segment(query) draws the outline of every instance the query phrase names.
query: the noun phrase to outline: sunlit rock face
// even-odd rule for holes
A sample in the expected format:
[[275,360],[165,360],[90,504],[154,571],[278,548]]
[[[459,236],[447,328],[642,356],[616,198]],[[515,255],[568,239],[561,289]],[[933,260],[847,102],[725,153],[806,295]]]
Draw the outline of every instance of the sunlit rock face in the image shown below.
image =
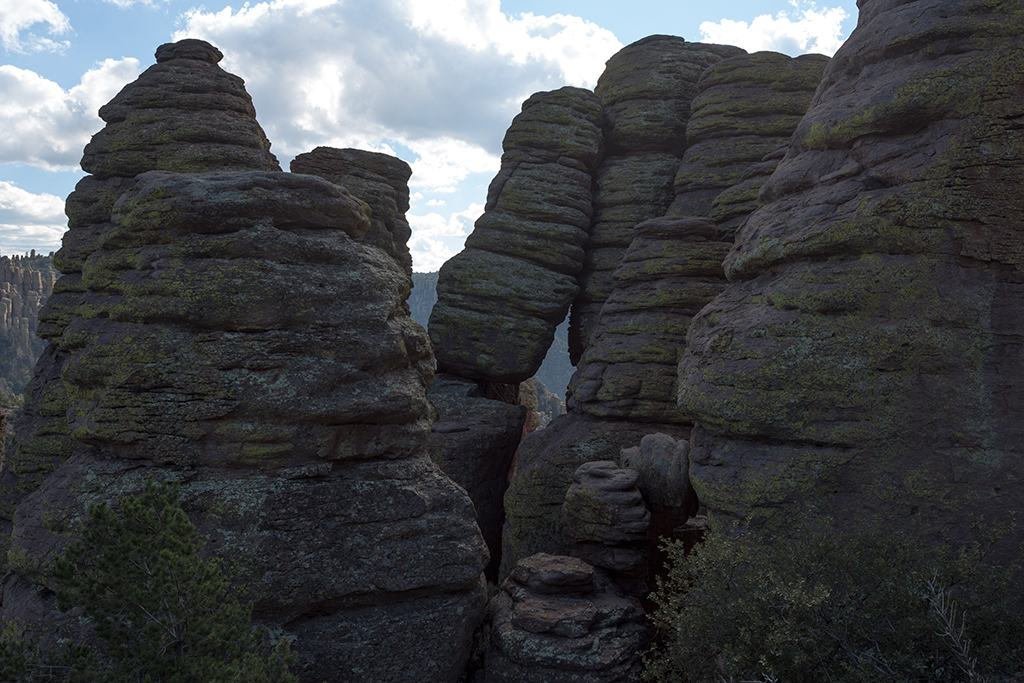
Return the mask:
[[466,241],[465,249],[442,266],[437,285],[438,300],[431,313],[429,328],[440,370],[466,377],[516,384],[535,375],[554,338],[555,328],[563,321],[578,290],[577,278],[582,268],[587,237],[593,215],[591,177],[603,151],[600,101],[591,91],[566,86],[556,91],[537,93],[529,98],[505,135],[501,169],[490,185],[485,212]]
[[66,396],[65,425],[73,450],[16,509],[0,617],[51,635],[78,629],[58,612],[46,592],[50,562],[69,542],[89,503],[138,491],[148,477],[181,481],[183,507],[208,540],[207,552],[223,559],[232,583],[254,597],[256,620],[294,638],[302,680],[458,680],[468,657],[472,633],[482,617],[485,599],[482,572],[488,558],[469,497],[428,458],[425,443],[436,413],[425,395],[433,376],[433,359],[425,330],[409,318],[405,304],[410,284],[405,266],[387,249],[364,237],[375,227],[372,208],[340,185],[315,176],[273,170],[205,170],[198,172],[149,171],[123,182],[103,221],[93,220],[93,245],[79,267],[79,295],[59,329],[60,381]]
[[54,267],[62,273],[45,305],[39,311],[38,335],[48,341],[27,388],[24,409],[14,428],[15,446],[0,466],[0,535],[5,549],[10,532],[13,512],[18,503],[75,450],[76,444],[69,432],[65,415],[68,408],[67,391],[61,377],[67,354],[60,339],[87,289],[82,282],[83,267],[91,254],[102,249],[114,203],[129,187],[135,174],[158,169],[181,172],[280,170],[241,78],[222,70],[218,65],[224,55],[205,41],[189,39],[161,46],[156,53],[157,62],[98,111],[106,125],[87,146],[81,164],[87,174],[67,199],[68,231],[64,234],[62,248],[54,255]]
[[792,511],[818,504],[841,525],[879,517],[897,525],[964,534],[973,518],[1002,519],[1021,508],[1024,376],[1024,242],[1021,224],[1024,142],[1018,125],[1024,110],[1024,18],[1007,4],[965,2],[875,0],[862,2],[858,27],[825,69],[822,83],[785,157],[759,196],[764,204],[739,232],[725,265],[732,285],[694,319],[688,352],[680,362],[679,404],[697,423],[691,457],[691,478],[699,496],[716,515],[782,523]]

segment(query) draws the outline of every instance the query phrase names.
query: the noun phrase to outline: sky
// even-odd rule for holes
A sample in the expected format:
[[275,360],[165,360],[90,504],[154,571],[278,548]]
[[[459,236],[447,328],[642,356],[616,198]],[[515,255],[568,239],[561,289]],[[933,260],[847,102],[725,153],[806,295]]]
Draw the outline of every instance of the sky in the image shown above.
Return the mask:
[[695,42],[734,44],[749,51],[772,50],[794,56],[811,52],[832,55],[857,24],[855,0],[727,0],[718,3],[677,0],[273,0],[227,4],[221,0],[198,5],[195,0],[0,0],[0,254],[55,251],[66,228],[64,200],[84,174],[78,166],[85,143],[104,126],[96,111],[153,63],[157,46],[187,37],[208,40],[226,55],[220,66],[244,79],[262,125],[284,170],[293,157],[321,145],[358,148],[395,154],[411,165],[410,247],[416,272],[433,271],[459,251],[483,209],[487,186],[499,168],[502,136],[523,102],[534,92],[570,85],[593,88],[607,60],[622,47],[650,34],[673,34]]

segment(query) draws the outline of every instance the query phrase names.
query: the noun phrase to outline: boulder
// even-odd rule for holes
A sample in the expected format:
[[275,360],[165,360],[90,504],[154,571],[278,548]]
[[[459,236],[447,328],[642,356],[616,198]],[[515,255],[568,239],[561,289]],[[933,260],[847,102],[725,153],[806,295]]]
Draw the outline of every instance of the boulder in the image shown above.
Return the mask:
[[647,550],[645,543],[651,516],[637,487],[638,474],[636,470],[620,467],[613,461],[593,461],[581,465],[576,471],[563,503],[563,530],[567,540],[573,544],[572,556],[580,558],[595,566],[604,568],[615,574],[638,579],[645,573]]
[[488,683],[630,683],[638,679],[641,669],[639,652],[649,639],[642,608],[638,600],[623,593],[605,573],[577,558],[537,554],[519,561],[490,606],[493,620],[490,643],[485,660],[484,681]]
[[[1024,422],[1018,409],[1024,399],[1024,242],[1021,231],[1024,144],[1017,122],[1024,113],[1022,62],[1024,58],[1024,16],[1005,5],[931,0],[862,2],[858,27],[825,69],[822,83],[783,160],[760,194],[762,205],[739,232],[724,267],[732,284],[693,320],[688,350],[680,362],[679,405],[698,423],[690,455],[692,483],[713,520],[731,516],[784,528],[794,511],[811,507],[831,516],[839,528],[860,529],[877,521],[934,538],[941,532],[954,539],[969,537],[972,518],[996,523],[1022,511]],[[1003,542],[1014,547],[1023,535],[1019,527]]]
[[485,212],[466,241],[466,249],[442,266],[437,285],[438,300],[431,313],[429,328],[440,370],[471,378],[517,384],[535,375],[578,289],[577,276],[583,267],[584,249],[593,214],[591,176],[602,154],[601,109],[597,97],[588,90],[566,87],[555,91],[538,93],[529,98],[505,135],[501,169],[490,185]]

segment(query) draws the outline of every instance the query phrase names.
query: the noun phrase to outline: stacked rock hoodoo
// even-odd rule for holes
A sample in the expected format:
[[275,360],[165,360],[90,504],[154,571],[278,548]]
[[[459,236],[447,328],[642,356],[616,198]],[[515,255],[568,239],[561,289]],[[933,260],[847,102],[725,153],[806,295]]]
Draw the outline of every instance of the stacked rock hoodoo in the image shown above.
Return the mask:
[[[210,171],[200,172],[150,171],[129,180],[104,222],[94,220],[95,247],[80,267],[80,299],[60,333],[68,427],[74,450],[17,509],[0,619],[52,638],[75,628],[47,596],[48,568],[90,503],[137,491],[148,477],[180,481],[182,504],[214,553],[233,569],[229,579],[255,596],[254,619],[294,638],[302,680],[459,680],[484,608],[486,549],[475,522],[471,500],[428,457],[425,444],[435,412],[425,395],[433,374],[429,339],[407,314],[408,274],[391,253],[363,239],[372,226],[370,207],[339,185],[315,176],[263,170]],[[178,59],[168,62],[187,90],[191,71],[211,68],[207,62]],[[61,511],[61,525],[54,526],[53,510]]]
[[465,377],[517,384],[533,376],[551,345],[557,325],[563,321],[578,290],[577,278],[583,267],[585,246],[593,212],[591,178],[603,150],[600,102],[593,92],[567,86],[555,91],[538,93],[527,99],[505,135],[501,169],[490,185],[484,213],[467,240],[465,249],[442,266],[437,285],[438,300],[431,313],[429,329],[440,370]]
[[242,79],[219,68],[223,54],[205,41],[188,39],[160,47],[156,53],[157,62],[98,111],[106,125],[86,147],[81,166],[87,173],[65,202],[69,229],[64,235],[62,248],[54,255],[54,265],[61,273],[46,304],[39,311],[38,335],[48,341],[27,388],[24,408],[14,427],[15,445],[0,470],[0,549],[5,549],[14,507],[75,450],[76,444],[69,431],[66,416],[69,402],[62,376],[64,363],[75,342],[64,344],[63,333],[89,289],[81,282],[84,265],[92,253],[110,248],[107,235],[114,203],[127,190],[136,174],[158,169],[179,172],[281,170],[255,115],[255,111]]
[[604,132],[607,150],[605,158],[595,174],[594,216],[586,249],[586,264],[581,277],[581,292],[573,303],[570,332],[570,355],[575,365],[588,345],[602,307],[614,287],[612,275],[633,238],[633,227],[638,223],[664,215],[674,199],[674,179],[686,146],[686,133],[691,101],[696,93],[700,76],[707,67],[725,58],[744,53],[741,48],[701,43],[690,43],[679,37],[657,35],[642,39],[621,50],[609,60],[595,90],[601,101],[604,115]]
[[[820,87],[784,159],[761,192],[762,205],[739,232],[725,269],[733,284],[694,319],[689,350],[680,363],[680,404],[699,425],[695,430],[690,473],[696,490],[714,517],[739,517],[785,528],[792,515],[815,505],[842,527],[862,529],[874,519],[927,534],[943,529],[954,538],[967,534],[974,518],[997,522],[1021,514],[1024,497],[1024,424],[1020,411],[1024,396],[1024,247],[1020,217],[1024,208],[1024,144],[1018,123],[1024,114],[1024,70],[1004,67],[1024,60],[1024,17],[1006,5],[932,0],[862,2],[858,27],[826,68]],[[1020,525],[1004,542],[1015,546],[1022,536]]]
[[538,554],[519,561],[492,603],[493,620],[490,643],[485,662],[485,682],[490,683],[631,683],[639,679],[641,671],[640,652],[649,637],[641,605],[637,599],[627,594],[604,572],[577,558]]
[[362,150],[318,147],[312,151],[296,156],[289,166],[292,172],[319,176],[342,186],[369,206],[370,210],[371,227],[360,239],[381,248],[395,259],[411,279],[412,271],[412,259],[407,245],[411,230],[405,215],[409,208],[410,194],[408,183],[412,171],[407,163],[390,155]]
[[710,66],[701,77],[687,128],[688,145],[675,179],[676,197],[667,215],[680,217],[695,216],[706,217],[715,222],[723,239],[731,242],[736,229],[757,206],[758,193],[781,159],[798,124],[806,112],[829,59],[823,55],[809,54],[794,58],[775,52],[758,52],[731,58]]

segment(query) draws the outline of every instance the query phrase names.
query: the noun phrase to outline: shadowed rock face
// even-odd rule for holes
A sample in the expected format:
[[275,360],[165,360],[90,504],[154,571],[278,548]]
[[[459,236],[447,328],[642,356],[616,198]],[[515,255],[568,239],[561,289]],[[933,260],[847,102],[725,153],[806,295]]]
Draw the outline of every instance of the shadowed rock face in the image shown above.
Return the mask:
[[625,47],[609,60],[595,90],[602,103],[607,155],[595,174],[594,216],[586,249],[586,263],[580,280],[581,290],[573,304],[570,333],[570,355],[575,365],[589,344],[603,304],[614,287],[612,275],[633,238],[632,228],[638,223],[664,215],[674,199],[674,179],[686,146],[686,133],[691,101],[697,93],[697,85],[703,70],[722,59],[745,53],[741,48],[689,42],[675,36],[650,36]]
[[894,523],[964,532],[973,514],[996,519],[1021,508],[1024,376],[1024,250],[1021,227],[1024,144],[1018,125],[1024,110],[1024,19],[1005,5],[958,2],[876,0],[862,3],[858,28],[825,69],[822,83],[785,159],[761,192],[762,206],[739,233],[725,269],[733,284],[693,321],[690,352],[680,361],[680,406],[699,423],[691,453],[691,477],[701,499],[716,514],[779,522],[801,506],[818,503],[840,524],[852,518],[858,526],[874,515]]
[[86,147],[81,166],[90,174],[81,180],[65,203],[69,229],[63,237],[63,247],[54,255],[54,265],[61,274],[48,301],[39,312],[38,335],[49,342],[27,387],[23,413],[13,428],[16,444],[0,467],[0,548],[5,548],[13,511],[23,497],[38,487],[42,480],[72,453],[76,446],[65,417],[68,406],[67,390],[61,377],[67,354],[60,339],[88,288],[82,282],[83,267],[90,255],[102,249],[114,203],[131,186],[134,175],[157,169],[186,172],[259,170],[276,171],[281,170],[255,117],[255,112],[242,80],[217,66],[223,54],[205,41],[190,39],[160,46],[157,51],[157,64],[146,70],[137,80],[127,86],[99,112],[106,125]]
[[535,94],[526,101],[505,136],[502,167],[489,188],[486,209],[466,243],[466,249],[442,266],[437,286],[438,300],[431,313],[429,329],[440,370],[467,377],[517,384],[536,373],[578,290],[577,277],[583,265],[584,251],[592,214],[591,175],[602,154],[601,109],[597,97],[588,90],[569,87]]
[[0,619],[52,637],[81,627],[61,616],[45,590],[50,562],[73,538],[72,531],[91,503],[137,491],[148,477],[181,481],[183,507],[209,541],[206,551],[224,559],[232,581],[253,591],[256,619],[295,637],[302,680],[459,680],[475,626],[482,616],[485,597],[482,574],[488,555],[468,496],[430,461],[424,445],[436,413],[425,396],[434,371],[427,334],[407,315],[408,273],[389,252],[364,239],[373,226],[370,207],[338,185],[316,176],[253,170],[192,173],[148,172],[120,183],[117,201],[87,205],[92,245],[80,264],[77,303],[56,326],[52,347],[63,356],[59,380],[66,397],[66,426],[73,452],[17,507]]
[[521,559],[492,602],[493,622],[484,679],[488,683],[627,683],[638,679],[641,669],[639,652],[649,638],[640,601],[627,595],[602,571],[577,558],[542,554]]

